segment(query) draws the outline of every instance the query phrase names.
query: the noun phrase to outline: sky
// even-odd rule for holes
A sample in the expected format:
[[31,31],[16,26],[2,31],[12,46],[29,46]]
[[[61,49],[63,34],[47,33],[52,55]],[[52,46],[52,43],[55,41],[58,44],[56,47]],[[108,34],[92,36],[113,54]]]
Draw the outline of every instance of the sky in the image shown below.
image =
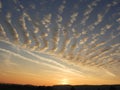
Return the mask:
[[0,0],[0,83],[28,84],[37,85],[47,85],[45,86],[66,84],[75,85],[82,85],[86,84],[90,85],[113,84],[120,84],[120,23],[120,0]]

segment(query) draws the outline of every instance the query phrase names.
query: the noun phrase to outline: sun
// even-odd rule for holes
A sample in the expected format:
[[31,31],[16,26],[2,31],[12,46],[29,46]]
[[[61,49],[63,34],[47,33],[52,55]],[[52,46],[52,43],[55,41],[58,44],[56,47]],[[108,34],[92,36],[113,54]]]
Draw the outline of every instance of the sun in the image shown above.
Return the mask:
[[65,78],[61,80],[60,84],[65,85],[70,84],[68,79]]

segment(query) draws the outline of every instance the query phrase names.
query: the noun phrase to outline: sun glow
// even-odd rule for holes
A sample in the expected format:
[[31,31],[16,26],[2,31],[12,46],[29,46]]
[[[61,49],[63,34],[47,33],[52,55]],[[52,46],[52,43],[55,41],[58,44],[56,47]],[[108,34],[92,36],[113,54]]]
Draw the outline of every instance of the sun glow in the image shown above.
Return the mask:
[[69,80],[65,78],[61,80],[60,84],[64,85],[69,84],[70,84]]

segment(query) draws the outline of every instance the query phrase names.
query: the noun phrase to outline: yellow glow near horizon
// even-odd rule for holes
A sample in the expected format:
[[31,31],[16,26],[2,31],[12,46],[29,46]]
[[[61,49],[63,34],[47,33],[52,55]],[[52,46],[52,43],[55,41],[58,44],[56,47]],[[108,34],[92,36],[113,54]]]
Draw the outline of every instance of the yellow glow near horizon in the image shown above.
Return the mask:
[[69,80],[66,78],[65,78],[61,80],[60,83],[61,84],[63,85],[70,84]]

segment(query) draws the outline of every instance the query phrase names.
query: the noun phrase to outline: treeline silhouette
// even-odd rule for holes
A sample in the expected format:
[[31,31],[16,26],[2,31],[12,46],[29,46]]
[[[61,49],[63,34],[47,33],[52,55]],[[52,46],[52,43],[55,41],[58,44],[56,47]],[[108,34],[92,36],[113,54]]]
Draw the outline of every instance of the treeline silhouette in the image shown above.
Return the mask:
[[120,90],[120,85],[78,85],[74,86],[66,85],[62,85],[48,86],[39,86],[25,85],[11,84],[0,84],[0,90]]

